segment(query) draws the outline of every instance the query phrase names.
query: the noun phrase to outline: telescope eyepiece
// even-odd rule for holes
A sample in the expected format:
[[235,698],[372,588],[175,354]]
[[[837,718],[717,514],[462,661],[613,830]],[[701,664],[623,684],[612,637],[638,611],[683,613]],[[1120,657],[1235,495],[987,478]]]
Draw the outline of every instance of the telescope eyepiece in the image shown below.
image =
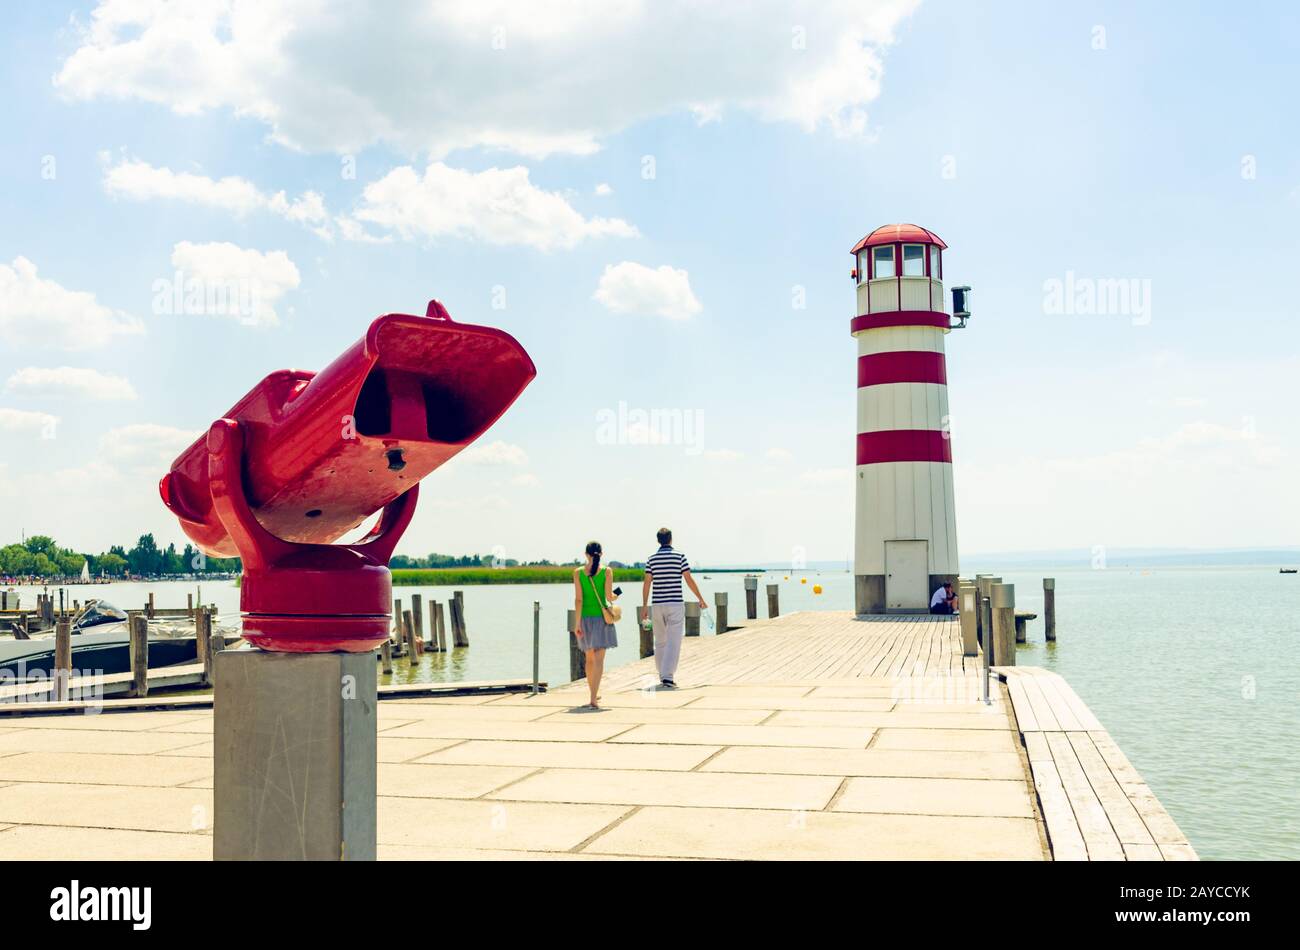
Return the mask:
[[386,455],[389,471],[400,471],[405,468],[406,462],[403,457],[403,450],[394,448],[387,451]]

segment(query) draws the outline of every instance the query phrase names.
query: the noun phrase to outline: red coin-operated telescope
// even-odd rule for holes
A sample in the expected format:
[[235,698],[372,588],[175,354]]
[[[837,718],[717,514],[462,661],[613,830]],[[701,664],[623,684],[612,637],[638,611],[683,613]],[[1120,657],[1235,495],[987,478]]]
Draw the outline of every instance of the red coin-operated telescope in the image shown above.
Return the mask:
[[[454,323],[441,303],[430,301],[425,317],[392,313],[373,320],[365,336],[319,373],[285,369],[267,376],[178,457],[160,484],[161,498],[199,548],[211,556],[240,556],[243,563],[241,598],[244,639],[266,650],[291,653],[368,652],[388,638],[392,580],[387,564],[415,509],[419,481],[482,435],[515,400],[536,374],[533,362],[513,336],[494,328]],[[350,544],[331,543],[382,509],[381,519],[362,541]]]

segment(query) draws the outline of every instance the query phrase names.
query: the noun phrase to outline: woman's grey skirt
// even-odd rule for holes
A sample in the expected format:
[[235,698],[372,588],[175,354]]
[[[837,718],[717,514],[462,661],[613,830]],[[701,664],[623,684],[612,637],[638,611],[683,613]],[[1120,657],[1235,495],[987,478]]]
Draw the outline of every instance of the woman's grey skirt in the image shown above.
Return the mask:
[[617,646],[616,630],[614,625],[607,623],[602,616],[582,616],[581,623],[582,637],[580,643],[582,650],[599,649],[609,649]]

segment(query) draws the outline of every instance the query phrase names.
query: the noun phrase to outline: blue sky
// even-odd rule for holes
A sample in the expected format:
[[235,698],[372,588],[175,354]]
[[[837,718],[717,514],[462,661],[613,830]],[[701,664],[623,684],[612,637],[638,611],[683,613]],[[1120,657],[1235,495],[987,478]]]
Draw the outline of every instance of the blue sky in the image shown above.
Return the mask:
[[[11,4],[0,46],[5,122],[0,167],[0,524],[95,552],[150,529],[165,541],[182,537],[157,498],[156,482],[181,447],[270,370],[322,367],[385,311],[419,312],[436,296],[457,320],[501,326],[520,340],[538,364],[538,379],[475,451],[432,475],[402,552],[498,550],[512,557],[572,557],[594,535],[614,558],[644,558],[657,525],[668,522],[698,563],[847,558],[851,546],[854,356],[849,247],[878,224],[912,220],[947,240],[946,278],[974,287],[974,319],[947,339],[959,534],[962,550],[1294,545],[1300,518],[1285,500],[1297,459],[1292,280],[1300,181],[1294,95],[1300,70],[1300,14],[1290,5],[907,2],[757,6],[618,3],[588,14],[579,7],[391,4],[382,23],[312,0],[263,4],[190,4],[159,13],[151,3]],[[155,282],[174,279],[178,260],[191,272],[252,280],[266,309],[231,316],[157,312]],[[1149,305],[1137,313],[1051,313],[1048,283],[1068,280],[1134,280]],[[608,445],[597,416],[620,406],[678,411],[695,426],[689,439]]]

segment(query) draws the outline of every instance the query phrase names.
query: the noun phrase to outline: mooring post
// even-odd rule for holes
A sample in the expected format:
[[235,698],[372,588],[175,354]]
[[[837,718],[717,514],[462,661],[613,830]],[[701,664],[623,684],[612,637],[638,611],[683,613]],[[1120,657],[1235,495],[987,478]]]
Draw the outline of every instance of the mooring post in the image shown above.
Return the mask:
[[417,641],[411,611],[408,610],[403,612],[403,626],[408,652],[408,661],[413,664],[418,661],[419,655]]
[[1054,592],[1054,578],[1043,578],[1045,640],[1053,643],[1056,639],[1056,626]]
[[685,630],[684,635],[688,637],[697,637],[700,635],[701,613],[701,609],[698,602],[688,602],[684,604],[684,626]]
[[394,608],[393,613],[394,627],[392,635],[396,642],[397,646],[397,654],[399,657],[405,654],[405,646],[406,642],[403,619],[404,613],[401,599],[394,599]]
[[393,673],[392,650],[392,639],[384,641],[381,645],[380,649],[381,669],[384,675],[390,675]]
[[746,602],[746,618],[749,620],[757,620],[757,594],[758,578],[747,576],[744,579],[744,586]]
[[636,612],[639,635],[640,657],[645,658],[654,655],[654,634],[651,619],[651,607],[638,606]]
[[532,692],[535,697],[539,692],[540,632],[540,602],[535,601],[533,607],[533,686]]
[[187,617],[191,618],[195,617],[193,599],[193,594],[187,594]]
[[148,692],[148,618],[141,614],[135,614],[130,619],[130,637],[129,652],[130,670],[132,674],[131,696],[138,698],[145,698]]
[[455,647],[469,647],[469,642],[467,632],[463,595],[463,591],[454,591],[451,606],[452,630]]
[[779,617],[779,584],[768,584],[766,587],[768,614],[769,619]]
[[425,646],[423,615],[423,607],[422,596],[417,594],[411,596],[412,608],[412,614],[416,637],[422,654]]
[[728,594],[725,592],[715,592],[715,610],[716,634],[720,635],[726,632],[728,628]]
[[447,652],[446,625],[446,620],[444,606],[443,602],[435,602],[433,608],[433,616],[436,622],[437,648],[439,652]]
[[996,654],[1000,666],[1015,666],[1015,625],[1014,614],[1015,610],[1014,585],[998,583],[991,586],[991,600],[993,615],[993,639],[996,644]]
[[55,640],[54,677],[52,697],[55,702],[66,702],[69,697],[69,689],[71,674],[71,635],[72,621],[68,618],[61,618],[56,625]]
[[573,635],[576,622],[576,615],[574,609],[568,609],[566,613],[566,634],[569,640],[570,680],[574,681],[585,678],[585,653],[581,648],[579,639]]
[[211,614],[201,605],[195,615],[196,657],[203,667],[203,685],[210,686],[213,682],[213,652],[211,646]]
[[153,619],[155,615],[155,596],[153,592],[150,592],[148,596],[147,614],[148,618]]

